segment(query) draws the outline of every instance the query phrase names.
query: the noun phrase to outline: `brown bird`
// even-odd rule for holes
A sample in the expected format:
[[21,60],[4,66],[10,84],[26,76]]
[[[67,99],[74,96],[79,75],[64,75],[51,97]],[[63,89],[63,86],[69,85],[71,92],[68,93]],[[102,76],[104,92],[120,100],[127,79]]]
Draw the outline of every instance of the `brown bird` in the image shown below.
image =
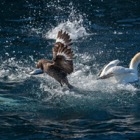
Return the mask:
[[56,41],[52,50],[53,54],[53,59],[51,60],[42,59],[38,61],[36,67],[40,69],[38,72],[35,71],[30,74],[34,74],[44,73],[44,72],[48,74],[48,75],[52,77],[59,82],[62,87],[64,83],[65,84],[69,87],[67,88],[72,88],[73,86],[68,82],[67,75],[72,73],[73,71],[73,52],[70,47],[72,44],[70,37],[68,33],[64,32],[61,30],[60,32],[59,30]]

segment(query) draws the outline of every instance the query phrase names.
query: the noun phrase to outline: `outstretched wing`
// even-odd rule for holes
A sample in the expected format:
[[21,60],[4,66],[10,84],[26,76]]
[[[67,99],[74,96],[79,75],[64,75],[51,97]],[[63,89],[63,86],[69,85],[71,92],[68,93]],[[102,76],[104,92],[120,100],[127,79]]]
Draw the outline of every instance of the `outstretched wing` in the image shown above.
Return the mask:
[[57,37],[55,45],[53,49],[53,60],[55,63],[55,65],[59,66],[62,70],[68,74],[72,73],[73,71],[73,52],[70,47],[72,45],[70,37],[68,34],[69,33],[64,32],[61,30],[60,32],[59,30]]
[[62,47],[71,46],[72,44],[70,37],[68,33],[64,32],[63,32],[61,29],[58,33],[56,40],[56,42],[53,49],[53,58],[55,58],[57,54],[58,50],[60,46]]
[[119,60],[114,60],[112,61],[103,67],[97,75],[97,76],[101,77],[100,76],[106,75],[106,72],[111,68],[118,65],[120,62]]

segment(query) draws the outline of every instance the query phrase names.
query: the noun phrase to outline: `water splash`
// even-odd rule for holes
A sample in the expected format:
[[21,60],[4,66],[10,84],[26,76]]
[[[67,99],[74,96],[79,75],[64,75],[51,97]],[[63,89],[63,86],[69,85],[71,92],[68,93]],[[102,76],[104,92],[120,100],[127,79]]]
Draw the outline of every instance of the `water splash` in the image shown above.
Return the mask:
[[[41,81],[40,88],[41,90],[46,92],[50,94],[50,99],[54,97],[55,96],[60,97],[66,95],[74,96],[79,98],[83,98],[83,96],[87,95],[90,99],[95,94],[100,92],[102,95],[103,97],[103,94],[110,95],[116,94],[119,91],[123,91],[130,92],[133,94],[135,94],[138,89],[132,85],[119,85],[114,83],[113,80],[114,79],[102,80],[95,80],[97,79],[97,75],[96,74],[92,72],[90,62],[88,66],[88,62],[91,61],[95,61],[95,57],[93,56],[87,56],[86,52],[85,54],[78,55],[80,57],[78,62],[76,62],[75,70],[68,78],[71,84],[75,86],[75,89],[71,91],[67,87],[61,88],[59,84],[53,79],[48,76],[44,77],[44,79],[42,83]],[[85,60],[83,61],[79,62],[81,61],[79,60]]]
[[[72,3],[70,3],[68,8],[70,13],[69,12],[69,17],[68,15],[67,19],[59,21],[58,20],[57,18],[57,26],[53,27],[46,33],[45,37],[49,39],[56,39],[56,36],[59,30],[63,30],[69,33],[72,39],[75,40],[79,38],[84,37],[88,35],[86,27],[85,28],[84,23],[86,20],[86,15],[84,14],[77,13],[79,12],[74,8]],[[59,8],[63,11],[61,12],[65,12],[63,8]]]
[[[112,84],[111,82],[106,80],[102,81],[101,80],[97,81],[96,78],[96,73],[92,71],[92,67],[93,67],[90,62],[94,61],[94,67],[96,68],[97,66],[95,56],[91,56],[86,53],[80,54],[77,53],[75,54],[78,58],[75,63],[75,72],[74,72],[68,77],[71,84],[75,86],[75,90],[71,91],[69,89],[65,88],[61,88],[59,84],[52,78],[48,76],[44,76],[44,75],[37,78],[39,82],[40,83],[33,83],[36,84],[41,84],[36,88],[40,88],[39,92],[35,91],[33,85],[28,93],[37,94],[38,98],[40,98],[46,102],[46,101],[50,101],[51,102],[52,100],[60,102],[63,101],[67,101],[66,97],[70,98],[68,100],[68,104],[73,105],[77,103],[78,105],[77,99],[82,100],[83,104],[87,104],[87,101],[92,103],[93,101],[98,102],[100,98],[101,99],[104,100],[103,96],[108,96],[105,98],[110,98],[114,95],[119,91],[125,90],[126,91],[131,91],[129,92],[134,93],[138,90],[134,86],[130,85],[125,86]],[[41,27],[37,28],[32,28],[32,31],[37,33],[35,34],[43,34],[45,31],[45,35],[44,35],[46,39],[56,39],[56,36],[59,30],[63,30],[69,33],[72,39],[76,41],[80,38],[84,39],[83,38],[89,35],[87,27],[85,25],[86,16],[85,15],[80,13],[72,6],[72,7],[73,8],[69,7],[69,15],[64,19],[59,15],[53,17],[57,24],[56,26],[52,25],[51,29],[45,30],[47,29],[43,30]],[[30,76],[27,73],[33,68],[28,64],[27,66],[24,62],[26,60],[22,60],[18,61],[14,58],[10,58],[2,63],[0,70],[0,78],[5,79],[3,78],[8,77],[8,80],[14,81],[25,80]],[[64,9],[55,5],[54,4],[54,8],[60,10],[63,14],[64,10]],[[42,95],[46,95],[46,97],[42,99]],[[32,59],[33,63],[34,59]],[[32,22],[31,25],[32,27]],[[29,81],[32,82],[34,81]]]
[[0,78],[3,79],[7,79],[9,81],[18,81],[27,79],[29,76],[29,70],[30,72],[32,68],[30,65],[30,67],[26,65],[26,62],[24,60],[20,61],[22,60],[17,61],[16,58],[12,57],[4,61],[2,61],[0,69]]
[[46,33],[45,37],[49,39],[56,39],[58,31],[63,30],[69,33],[72,39],[75,40],[79,38],[87,36],[88,34],[86,31],[85,27],[83,27],[81,23],[82,21],[82,19],[78,20],[80,21],[74,20],[76,21],[71,21],[69,20],[65,22],[61,22],[63,23],[58,24],[58,26],[50,30]]
[[[32,23],[31,22],[30,27],[29,34],[40,35],[47,39],[56,39],[57,34],[59,30],[63,30],[69,33],[72,39],[75,40],[79,38],[85,37],[86,36],[90,34],[86,31],[88,30],[86,24],[88,24],[88,21],[86,17],[86,14],[79,12],[78,9],[73,6],[73,3],[70,2],[68,6],[63,6],[56,1],[52,1],[54,2],[48,2],[44,9],[44,11],[48,11],[48,14],[51,9],[51,11],[53,10],[55,14],[53,15],[45,15],[41,17],[45,19],[44,20],[48,19],[52,21],[53,19],[53,22],[52,23],[48,23],[47,20],[45,25],[43,20],[42,23],[39,24],[39,26],[34,26],[34,24],[36,25],[33,20]],[[42,11],[38,11],[39,14]],[[48,28],[49,26],[49,30]]]

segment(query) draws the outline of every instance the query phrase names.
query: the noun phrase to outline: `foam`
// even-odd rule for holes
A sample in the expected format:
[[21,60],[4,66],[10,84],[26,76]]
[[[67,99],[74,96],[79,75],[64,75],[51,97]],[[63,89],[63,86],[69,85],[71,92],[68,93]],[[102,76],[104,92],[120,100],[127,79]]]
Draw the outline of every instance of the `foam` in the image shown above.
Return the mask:
[[76,40],[77,39],[88,35],[88,33],[86,31],[85,27],[82,26],[84,25],[79,24],[79,21],[71,21],[67,20],[69,21],[59,23],[56,27],[51,29],[46,33],[45,37],[48,39],[56,39],[58,31],[62,30],[68,32],[72,40]]

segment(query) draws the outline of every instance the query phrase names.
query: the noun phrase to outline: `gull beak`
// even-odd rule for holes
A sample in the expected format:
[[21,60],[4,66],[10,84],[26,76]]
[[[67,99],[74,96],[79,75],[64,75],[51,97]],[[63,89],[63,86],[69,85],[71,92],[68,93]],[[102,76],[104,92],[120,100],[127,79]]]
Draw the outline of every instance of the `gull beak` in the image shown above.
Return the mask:
[[32,75],[36,75],[44,73],[44,71],[40,69],[36,69],[28,74]]

